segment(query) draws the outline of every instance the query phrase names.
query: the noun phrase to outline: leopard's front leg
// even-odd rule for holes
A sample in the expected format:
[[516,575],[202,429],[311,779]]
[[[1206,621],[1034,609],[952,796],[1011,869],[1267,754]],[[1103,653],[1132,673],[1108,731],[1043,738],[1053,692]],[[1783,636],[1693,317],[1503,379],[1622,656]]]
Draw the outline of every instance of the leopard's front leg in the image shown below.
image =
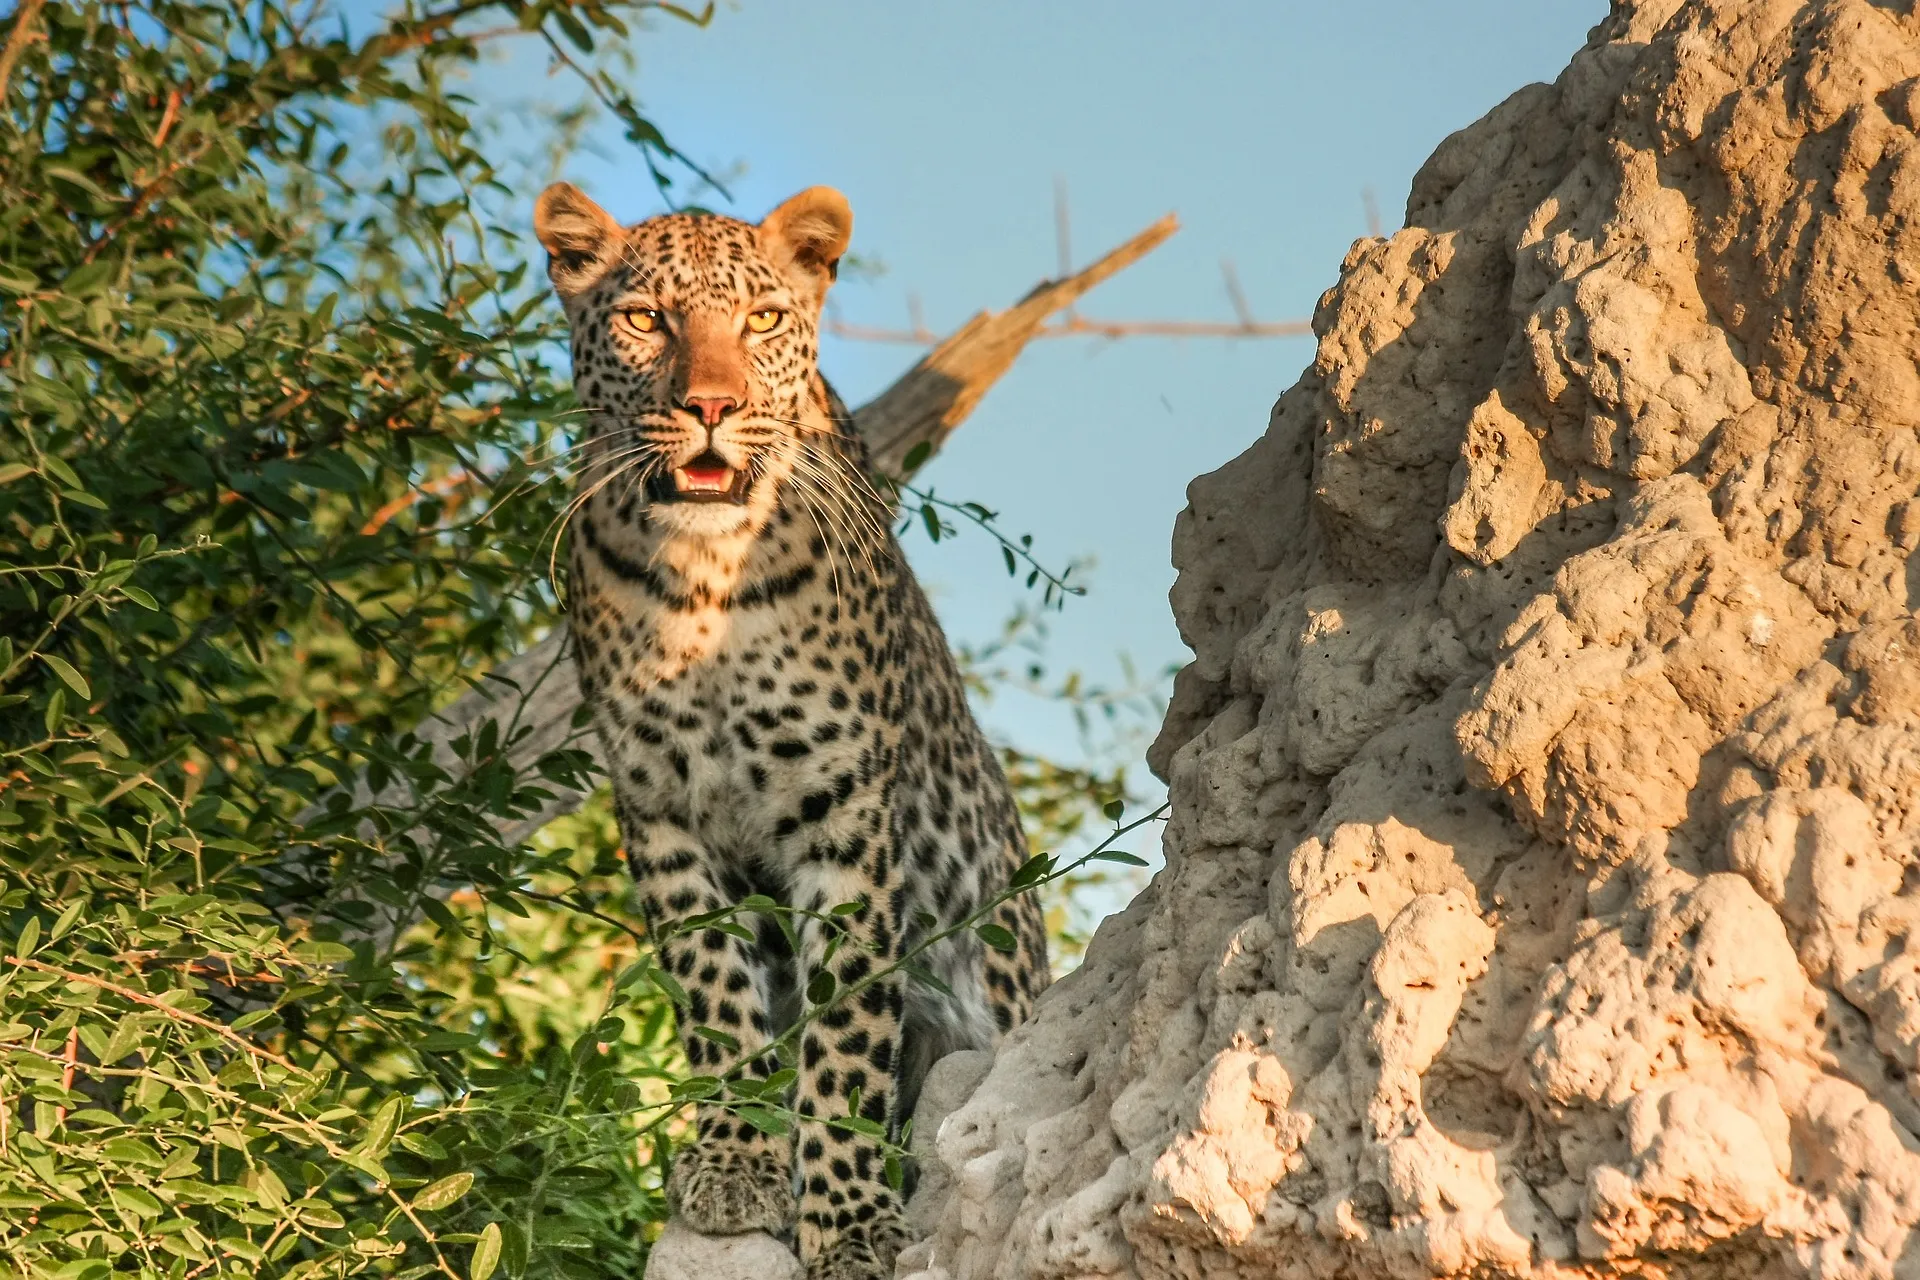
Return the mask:
[[[882,824],[859,823],[869,837],[853,845],[865,853],[850,865],[828,858],[810,858],[796,877],[795,901],[818,913],[847,902],[859,904],[859,910],[828,923],[808,918],[801,923],[801,972],[810,979],[823,970],[834,977],[835,996],[802,1033],[796,1109],[800,1116],[801,1195],[799,1209],[799,1244],[809,1280],[882,1280],[893,1275],[895,1255],[912,1240],[904,1221],[902,1197],[886,1182],[884,1145],[879,1139],[828,1125],[827,1120],[847,1116],[852,1108],[893,1137],[898,1130],[893,1112],[904,1008],[904,974],[894,972],[867,983],[896,963],[904,952],[902,907],[888,853],[871,833]],[[847,843],[831,842],[845,856]]]
[[[680,1038],[690,1065],[696,1074],[725,1075],[746,1053],[772,1040],[765,961],[754,945],[716,928],[675,936],[666,927],[674,920],[729,907],[708,852],[683,826],[661,820],[637,820],[622,814],[622,828],[650,930],[655,933],[661,962],[687,991],[687,1006],[680,1016]],[[675,1215],[694,1230],[711,1234],[735,1234],[759,1230],[783,1234],[794,1219],[792,1136],[771,1136],[720,1107],[702,1103],[696,1111],[696,1140],[676,1153],[666,1192]],[[746,1070],[764,1078],[778,1068],[770,1053],[748,1064]],[[694,1033],[704,1025],[739,1042],[737,1051]]]

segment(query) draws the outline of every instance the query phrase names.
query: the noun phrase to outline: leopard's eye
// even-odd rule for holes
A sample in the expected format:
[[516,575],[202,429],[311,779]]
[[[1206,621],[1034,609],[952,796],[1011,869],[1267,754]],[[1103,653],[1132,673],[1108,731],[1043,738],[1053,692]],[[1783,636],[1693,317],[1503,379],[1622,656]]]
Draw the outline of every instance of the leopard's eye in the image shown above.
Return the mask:
[[777,308],[763,308],[750,313],[747,318],[747,326],[751,332],[762,334],[767,333],[777,326],[784,313]]
[[661,312],[644,307],[617,312],[617,319],[624,326],[637,333],[651,333],[660,329],[662,320]]

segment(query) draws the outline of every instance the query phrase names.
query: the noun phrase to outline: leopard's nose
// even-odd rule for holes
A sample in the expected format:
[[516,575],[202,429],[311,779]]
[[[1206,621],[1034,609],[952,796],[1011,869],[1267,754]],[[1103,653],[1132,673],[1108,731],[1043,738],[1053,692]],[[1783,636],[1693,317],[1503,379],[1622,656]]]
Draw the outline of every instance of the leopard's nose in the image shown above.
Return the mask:
[[718,425],[724,417],[738,409],[739,401],[731,396],[687,396],[680,407],[698,416],[705,426],[710,427]]

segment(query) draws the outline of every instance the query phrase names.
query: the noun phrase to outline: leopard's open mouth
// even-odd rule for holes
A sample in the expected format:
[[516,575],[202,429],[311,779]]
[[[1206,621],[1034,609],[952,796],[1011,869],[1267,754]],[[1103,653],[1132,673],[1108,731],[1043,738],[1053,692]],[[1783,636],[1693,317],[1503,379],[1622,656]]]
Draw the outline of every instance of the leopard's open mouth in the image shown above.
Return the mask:
[[665,474],[655,476],[650,484],[652,499],[657,502],[726,502],[744,504],[747,496],[748,476],[744,470],[735,468],[716,452],[709,450]]

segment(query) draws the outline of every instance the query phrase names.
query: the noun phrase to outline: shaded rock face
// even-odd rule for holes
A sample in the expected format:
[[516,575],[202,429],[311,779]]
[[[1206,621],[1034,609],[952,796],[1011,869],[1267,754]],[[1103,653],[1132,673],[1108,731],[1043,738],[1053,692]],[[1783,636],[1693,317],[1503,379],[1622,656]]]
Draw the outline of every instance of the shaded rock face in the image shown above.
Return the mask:
[[1175,611],[1193,653],[1152,759],[1172,788],[1166,869],[1127,911],[1103,925],[1081,970],[1055,987],[933,1142],[950,1188],[934,1236],[905,1260],[925,1280],[1524,1275],[1563,1271],[1845,1277],[1920,1275],[1920,371],[1920,19],[1911,0],[1646,0],[1617,6],[1555,84],[1531,86],[1441,146],[1413,183],[1405,230],[1355,245],[1317,312],[1318,356],[1244,455],[1195,483],[1175,534]]

